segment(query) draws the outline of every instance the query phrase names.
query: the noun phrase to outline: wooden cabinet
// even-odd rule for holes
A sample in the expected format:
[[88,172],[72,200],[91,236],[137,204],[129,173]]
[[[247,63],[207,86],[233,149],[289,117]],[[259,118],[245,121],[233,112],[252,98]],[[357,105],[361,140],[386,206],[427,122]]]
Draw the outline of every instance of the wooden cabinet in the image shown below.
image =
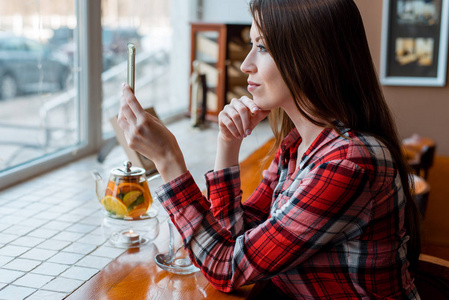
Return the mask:
[[[217,121],[218,114],[227,103],[234,97],[240,97],[244,95],[250,96],[246,89],[247,85],[247,75],[240,71],[241,64],[250,50],[249,39],[250,24],[228,24],[206,23],[191,23],[191,75],[194,69],[193,62],[197,60],[198,72],[206,76],[207,93],[206,100],[206,119],[212,121]],[[189,109],[194,100],[191,92]]]

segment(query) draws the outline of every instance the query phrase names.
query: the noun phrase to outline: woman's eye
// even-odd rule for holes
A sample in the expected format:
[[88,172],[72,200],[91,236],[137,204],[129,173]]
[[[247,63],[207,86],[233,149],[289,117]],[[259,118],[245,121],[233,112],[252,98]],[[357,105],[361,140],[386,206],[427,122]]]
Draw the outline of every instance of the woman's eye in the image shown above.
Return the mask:
[[[258,44],[260,45],[256,45],[256,46],[259,50],[259,52],[267,52],[267,50],[265,46]],[[251,42],[249,43],[251,48],[252,48],[254,44]]]
[[267,52],[266,48],[264,47],[266,46],[261,45],[257,45],[257,47],[258,47],[260,52]]

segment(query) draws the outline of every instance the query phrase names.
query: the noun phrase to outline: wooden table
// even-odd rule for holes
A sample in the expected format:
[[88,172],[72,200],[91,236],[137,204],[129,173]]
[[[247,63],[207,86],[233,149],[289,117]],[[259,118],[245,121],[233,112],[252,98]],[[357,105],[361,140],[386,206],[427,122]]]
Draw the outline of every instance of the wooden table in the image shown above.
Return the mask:
[[402,151],[404,155],[407,160],[407,162],[411,165],[419,163],[421,155],[421,149],[414,146],[408,145],[402,145]]
[[167,223],[162,223],[160,235],[155,241],[140,248],[129,249],[66,298],[70,300],[79,299],[131,299],[135,300],[142,299],[156,299],[160,300],[169,299],[230,299],[246,299],[251,297],[253,285],[243,287],[229,294],[220,292],[210,285],[201,272],[189,275],[180,275],[172,274],[157,267],[154,261],[154,256],[158,253],[162,252],[166,253],[168,249],[168,236]]
[[[231,300],[256,298],[260,287],[253,285],[245,286],[229,294],[221,292],[212,287],[201,272],[189,275],[180,275],[172,274],[159,268],[154,261],[154,256],[158,253],[168,253],[168,226],[164,220],[160,225],[160,233],[154,241],[140,248],[129,249],[66,298],[70,300],[87,299],[131,299],[135,300],[144,299],[156,299],[160,300],[169,299],[202,299]],[[241,177],[243,194],[243,202],[258,185],[262,177],[254,176],[254,174],[261,174],[261,170],[267,167],[270,160],[263,167],[259,162],[265,156],[273,141],[272,139],[241,163]]]

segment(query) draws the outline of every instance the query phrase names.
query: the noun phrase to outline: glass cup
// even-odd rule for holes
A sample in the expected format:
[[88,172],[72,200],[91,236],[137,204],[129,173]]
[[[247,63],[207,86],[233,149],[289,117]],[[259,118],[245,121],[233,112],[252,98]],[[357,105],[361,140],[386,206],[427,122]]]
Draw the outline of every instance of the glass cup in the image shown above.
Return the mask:
[[200,270],[191,262],[188,252],[185,250],[181,236],[169,218],[167,222],[169,229],[169,249],[168,253],[160,253],[155,256],[155,261],[158,266],[163,269],[169,272],[176,274],[185,275],[194,273]]

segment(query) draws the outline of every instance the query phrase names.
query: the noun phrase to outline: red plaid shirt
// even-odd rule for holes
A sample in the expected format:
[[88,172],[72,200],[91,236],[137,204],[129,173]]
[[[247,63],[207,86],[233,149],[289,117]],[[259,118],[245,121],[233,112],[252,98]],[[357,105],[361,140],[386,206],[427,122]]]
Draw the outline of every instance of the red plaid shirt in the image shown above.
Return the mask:
[[324,129],[305,153],[298,168],[296,164],[297,149],[302,140],[295,129],[286,137],[269,168],[264,172],[262,181],[250,198],[242,204],[238,166],[207,173],[208,199],[203,196],[189,172],[162,186],[157,192],[160,200],[181,234],[192,258],[211,284],[219,290],[227,292],[246,284],[270,278],[274,284],[290,297],[300,299],[420,299],[408,270],[407,251],[406,243],[409,237],[405,234],[404,221],[405,199],[402,192],[401,182],[388,149],[375,138],[341,128],[344,138],[331,129]]

